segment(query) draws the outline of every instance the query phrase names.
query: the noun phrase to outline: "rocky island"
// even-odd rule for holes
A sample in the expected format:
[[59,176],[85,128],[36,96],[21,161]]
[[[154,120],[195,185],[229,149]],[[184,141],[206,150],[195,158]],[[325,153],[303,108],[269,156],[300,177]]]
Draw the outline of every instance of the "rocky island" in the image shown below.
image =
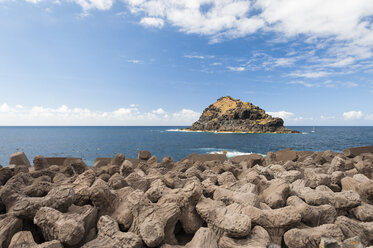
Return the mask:
[[104,248],[135,248],[150,247],[173,248],[313,248],[318,247],[361,248],[373,245],[373,146],[346,149],[342,154],[330,151],[321,152],[285,150],[270,152],[265,156],[255,154],[238,156],[230,159],[221,154],[193,154],[177,162],[166,156],[160,161],[148,151],[140,151],[136,159],[126,158],[124,154],[118,154],[112,158],[97,158],[93,167],[87,166],[81,158],[34,157],[32,165],[24,153],[20,152],[10,155],[9,165],[0,168],[0,248],[61,248],[65,247]]
[[229,96],[225,96],[220,98],[204,110],[198,121],[195,122],[190,128],[182,129],[184,131],[197,131],[220,132],[232,132],[255,133],[300,133],[297,131],[288,129],[284,127],[284,121],[280,118],[275,118],[265,113],[265,111],[249,102],[243,102],[239,99],[235,99]]

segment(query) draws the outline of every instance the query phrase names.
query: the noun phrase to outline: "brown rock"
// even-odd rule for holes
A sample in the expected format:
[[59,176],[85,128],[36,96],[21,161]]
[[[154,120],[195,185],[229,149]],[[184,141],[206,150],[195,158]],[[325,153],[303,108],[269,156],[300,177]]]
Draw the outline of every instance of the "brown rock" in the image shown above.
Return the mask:
[[358,147],[348,148],[343,151],[344,155],[348,157],[354,157],[359,155],[363,153],[373,153],[373,146],[365,146],[363,147]]
[[31,232],[29,231],[22,231],[17,233],[12,237],[11,242],[9,246],[9,248],[63,248],[62,244],[59,241],[55,240],[43,243],[38,245],[34,240],[34,239]]
[[232,238],[225,235],[220,239],[219,243],[219,247],[222,248],[241,248],[239,247],[246,248],[265,248],[269,247],[270,241],[270,237],[268,233],[263,227],[259,226],[255,226],[247,237],[243,238],[237,239]]
[[16,152],[18,153],[13,153],[10,157],[9,164],[20,165],[22,165],[31,166],[29,161],[24,152]]
[[40,155],[41,156],[36,156],[33,161],[34,166],[35,170],[41,170],[45,169],[49,167],[49,165],[46,158],[45,157]]
[[0,247],[7,247],[10,243],[12,236],[16,233],[22,230],[22,220],[18,218],[11,215],[0,215]]
[[120,231],[117,223],[111,217],[107,216],[102,216],[99,220],[97,224],[98,234],[97,238],[85,244],[82,248],[110,248],[114,247],[119,248],[143,248],[144,246],[139,236],[132,232],[127,232],[125,233]]
[[280,161],[284,162],[289,161],[295,161],[297,158],[297,152],[293,150],[290,148],[286,148],[286,149],[278,151],[275,154],[276,161]]
[[311,228],[299,229],[295,228],[290,230],[285,233],[284,238],[285,244],[290,248],[300,248],[298,247],[307,248],[313,248],[318,247],[321,241],[322,237],[334,238],[341,241],[344,237],[342,232],[337,225],[333,224],[325,224],[320,226]]
[[149,158],[150,160],[151,154],[150,152],[145,150],[141,150],[140,152],[139,150],[138,157],[139,160],[143,160],[147,161]]

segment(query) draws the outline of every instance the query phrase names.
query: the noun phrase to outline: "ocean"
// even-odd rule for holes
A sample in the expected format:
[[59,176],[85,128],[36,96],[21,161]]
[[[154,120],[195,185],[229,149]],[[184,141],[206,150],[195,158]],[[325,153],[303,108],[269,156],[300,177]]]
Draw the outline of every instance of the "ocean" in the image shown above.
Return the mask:
[[226,149],[228,157],[245,154],[256,153],[265,154],[270,151],[275,151],[289,147],[295,150],[323,151],[328,150],[339,152],[348,147],[373,145],[373,127],[315,127],[315,132],[311,132],[314,127],[304,126],[291,126],[287,127],[299,131],[303,134],[250,134],[228,133],[182,132],[176,131],[179,127],[152,126],[142,127],[134,127],[0,127],[0,165],[8,165],[10,155],[15,152],[24,151],[30,161],[37,155],[52,156],[64,156],[81,157],[88,165],[92,165],[96,157],[112,157],[119,153],[123,153],[129,158],[136,158],[139,150],[148,150],[160,160],[165,156],[170,156],[175,160],[179,160],[192,153],[220,153]]

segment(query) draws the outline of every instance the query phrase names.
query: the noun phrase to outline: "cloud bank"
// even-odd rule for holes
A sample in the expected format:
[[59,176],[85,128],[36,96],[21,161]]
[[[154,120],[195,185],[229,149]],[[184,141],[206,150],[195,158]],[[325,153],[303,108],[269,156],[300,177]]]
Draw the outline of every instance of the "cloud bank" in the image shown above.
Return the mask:
[[4,126],[9,125],[190,125],[199,118],[200,113],[194,111],[189,109],[183,109],[177,112],[168,112],[161,108],[159,108],[149,112],[141,112],[136,104],[111,111],[95,111],[85,108],[70,108],[65,105],[55,108],[41,106],[25,107],[21,105],[11,106],[4,104],[0,105],[0,125]]

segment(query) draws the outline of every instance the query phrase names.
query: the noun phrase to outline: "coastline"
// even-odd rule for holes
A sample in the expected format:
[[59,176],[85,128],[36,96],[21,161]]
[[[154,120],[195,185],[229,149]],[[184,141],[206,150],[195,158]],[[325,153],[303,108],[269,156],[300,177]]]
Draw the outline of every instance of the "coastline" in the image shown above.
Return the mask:
[[168,131],[172,131],[187,132],[208,133],[217,133],[222,134],[226,133],[237,134],[298,134],[303,132],[259,132],[241,131],[222,131],[204,130],[192,130],[185,128],[187,129],[183,129],[167,130]]
[[[23,151],[10,155],[9,165],[0,168],[0,233],[7,233],[0,241],[2,247],[16,247],[20,239],[26,247],[33,247],[42,240],[43,247],[60,247],[64,246],[94,248],[106,243],[106,247],[123,247],[131,242],[131,247],[187,247],[204,247],[211,245],[225,247],[229,244],[254,244],[258,247],[279,246],[283,241],[289,248],[321,246],[327,242],[335,244],[347,244],[352,241],[362,247],[369,245],[373,240],[368,234],[373,222],[373,146],[348,148],[341,153],[329,151],[318,152],[306,151],[295,151],[289,148],[268,153],[264,156],[257,154],[240,155],[228,159],[225,154],[192,154],[176,162],[169,156],[159,160],[148,151],[139,151],[137,158],[128,158],[123,154],[118,154],[114,157],[96,158],[94,166],[88,167],[81,158],[36,156],[31,163]],[[66,225],[72,229],[66,234]],[[346,228],[351,231],[344,234]]]

